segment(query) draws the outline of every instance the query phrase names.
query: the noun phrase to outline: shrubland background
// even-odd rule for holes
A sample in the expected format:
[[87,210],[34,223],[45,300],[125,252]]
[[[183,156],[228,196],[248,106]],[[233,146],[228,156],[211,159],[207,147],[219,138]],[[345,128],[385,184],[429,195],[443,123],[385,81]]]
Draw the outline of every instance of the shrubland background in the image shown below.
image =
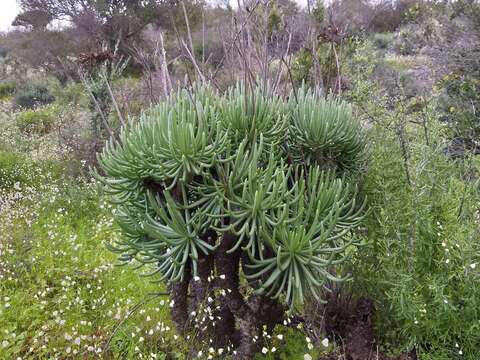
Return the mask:
[[[244,2],[238,7],[190,2],[161,2],[85,1],[83,7],[74,1],[21,0],[23,12],[15,21],[16,29],[0,37],[0,359],[132,358],[159,359],[185,359],[194,340],[179,339],[169,318],[170,303],[163,287],[128,267],[115,267],[116,257],[104,247],[120,235],[109,208],[100,195],[89,170],[96,165],[96,154],[108,138],[117,136],[120,126],[138,121],[139,114],[177,89],[205,80],[221,91],[238,81],[269,81],[281,95],[304,84],[327,94],[332,93],[349,101],[368,136],[369,159],[361,174],[361,193],[367,197],[370,209],[362,230],[365,245],[350,255],[341,272],[353,274],[353,280],[336,288],[330,302],[338,308],[338,318],[358,297],[373,299],[376,309],[374,325],[379,352],[393,355],[413,351],[421,359],[479,359],[480,355],[480,255],[479,229],[480,211],[478,141],[480,121],[480,4],[476,0],[440,1],[388,1],[338,0],[326,5],[316,1],[303,10],[289,0]],[[312,303],[303,310],[304,325],[279,327],[274,334],[266,334],[263,359],[344,358],[343,340],[326,330],[322,314],[331,308]],[[62,27],[54,27],[55,20],[62,20]],[[205,351],[202,356],[222,357]]]

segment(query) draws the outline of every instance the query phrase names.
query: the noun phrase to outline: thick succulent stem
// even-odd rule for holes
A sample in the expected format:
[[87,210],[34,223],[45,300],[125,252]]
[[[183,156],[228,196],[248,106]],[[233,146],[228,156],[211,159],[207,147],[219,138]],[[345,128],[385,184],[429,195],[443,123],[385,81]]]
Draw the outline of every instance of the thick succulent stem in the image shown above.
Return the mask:
[[183,280],[170,284],[169,286],[173,303],[171,314],[172,314],[172,319],[176,326],[178,332],[183,335],[185,332],[186,325],[188,320],[188,290],[189,284],[191,277],[191,271],[189,266],[186,266],[184,275]]
[[[212,289],[213,285],[211,279],[208,278],[213,275],[214,269],[214,258],[213,254],[203,255],[205,254],[200,254],[198,261],[198,268],[197,266],[198,277],[197,281],[193,281],[191,286],[192,294],[195,300],[195,307],[197,307],[200,303],[204,301],[207,295]],[[215,244],[218,236],[216,232],[212,229],[208,229],[201,237],[202,240],[211,245]]]
[[252,359],[257,349],[258,344],[252,340],[259,335],[259,331],[256,318],[256,315],[245,301],[239,289],[239,276],[240,254],[237,252],[228,255],[227,251],[232,248],[237,239],[234,235],[226,232],[216,254],[216,260],[217,270],[222,276],[219,281],[219,285],[226,291],[225,295],[227,304],[229,309],[236,319],[239,331],[239,341],[236,353],[233,358],[237,360],[243,360]]

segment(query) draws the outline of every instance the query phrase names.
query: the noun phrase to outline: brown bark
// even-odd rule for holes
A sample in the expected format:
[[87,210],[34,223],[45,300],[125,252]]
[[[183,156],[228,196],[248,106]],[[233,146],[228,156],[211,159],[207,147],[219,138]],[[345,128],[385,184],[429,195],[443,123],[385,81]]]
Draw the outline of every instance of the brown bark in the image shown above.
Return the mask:
[[247,303],[240,291],[239,271],[240,267],[240,251],[228,255],[227,251],[232,248],[238,238],[230,233],[226,233],[223,237],[222,241],[216,253],[216,262],[218,274],[223,274],[224,278],[219,280],[220,287],[227,291],[225,296],[228,307],[235,318],[238,329],[238,344],[233,359],[238,360],[245,360],[252,359],[258,349],[260,342],[259,340],[262,326],[266,325],[268,330],[272,330],[275,325],[283,320],[283,308],[275,301],[262,296],[257,296],[251,297]]
[[191,270],[188,264],[185,268],[184,278],[181,281],[173,283],[169,285],[169,289],[173,300],[174,301],[171,313],[172,315],[172,319],[176,326],[177,330],[179,334],[183,335],[185,334],[186,326],[188,319],[188,288],[191,277]]

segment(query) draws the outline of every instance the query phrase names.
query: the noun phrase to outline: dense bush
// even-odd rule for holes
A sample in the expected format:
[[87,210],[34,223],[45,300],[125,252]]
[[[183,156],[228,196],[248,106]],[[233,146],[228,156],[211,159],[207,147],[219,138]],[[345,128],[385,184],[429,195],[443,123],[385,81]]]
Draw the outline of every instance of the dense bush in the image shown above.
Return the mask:
[[431,55],[437,58],[436,72],[438,79],[436,89],[439,96],[439,108],[442,113],[442,118],[449,127],[451,137],[465,140],[471,143],[469,150],[479,153],[477,142],[480,137],[480,118],[479,114],[480,100],[480,22],[478,18],[480,11],[480,5],[477,1],[472,3],[464,2],[458,2],[454,7],[453,18],[441,28],[441,38]]
[[395,35],[393,43],[393,47],[396,52],[402,55],[413,55],[417,53],[422,47],[426,45],[424,30],[423,28],[416,24],[407,24]]
[[84,86],[80,83],[70,82],[62,86],[59,84],[51,89],[51,95],[55,98],[55,103],[61,106],[71,106],[80,105],[83,107],[87,107],[88,101],[88,97],[85,91]]
[[372,36],[373,45],[374,44],[377,48],[382,49],[388,49],[390,46],[393,40],[393,34],[387,33],[377,33]]
[[47,85],[42,82],[38,81],[29,81],[17,87],[14,98],[13,99],[13,103],[16,107],[26,109],[33,109],[38,106],[45,105],[52,103],[55,99],[51,94],[49,90]]
[[58,107],[54,105],[49,105],[47,106],[41,107],[34,109],[28,109],[24,111],[20,112],[16,114],[16,123],[20,131],[27,133],[32,133],[45,134],[51,131],[56,120],[59,114]]
[[15,92],[16,84],[13,82],[1,82],[0,85],[0,100],[6,98],[10,96]]
[[[425,145],[421,131],[408,134],[412,145],[407,165],[397,135],[379,127],[366,186],[372,209],[367,225],[373,244],[372,250],[361,253],[367,256],[358,264],[357,273],[370,293],[378,302],[380,311],[378,324],[383,343],[391,349],[404,351],[415,348],[419,356],[430,354],[431,358],[444,360],[462,358],[474,360],[479,358],[478,344],[480,340],[478,325],[480,321],[480,291],[478,270],[480,249],[475,239],[478,235],[478,175],[471,179],[472,173],[478,174],[480,163],[474,159],[472,165],[451,162],[442,153],[442,128],[436,119],[430,123],[430,139],[433,143],[430,147]],[[405,173],[406,165],[412,185],[400,174]]]
[[[129,263],[134,260],[151,265],[171,287],[174,302],[172,316],[180,332],[189,334],[193,324],[206,326],[204,346],[212,346],[207,339],[213,339],[214,347],[234,346],[237,359],[250,359],[257,346],[251,339],[261,334],[265,325],[270,331],[283,319],[285,303],[293,310],[300,310],[307,297],[321,297],[326,280],[343,281],[345,274],[330,271],[343,261],[348,248],[359,243],[353,231],[362,219],[363,202],[357,200],[355,186],[342,175],[357,168],[364,161],[365,143],[360,126],[352,117],[351,107],[334,99],[322,100],[303,88],[286,102],[270,93],[264,95],[262,87],[251,90],[238,85],[221,97],[208,88],[195,89],[193,100],[186,90],[146,113],[138,125],[123,131],[118,142],[110,141],[100,157],[100,163],[106,175],[99,178],[114,203],[118,204],[117,220],[125,235],[112,249],[120,253],[122,262]],[[192,310],[200,315],[206,298],[217,306],[215,311],[210,310],[213,322],[209,323],[190,315]],[[252,296],[246,297],[239,282],[247,284]],[[210,285],[212,275],[216,285]]]
[[473,140],[477,140],[480,134],[480,121],[476,110],[480,103],[480,76],[474,73],[449,73],[438,82],[438,86],[442,88],[443,93],[440,99],[440,107],[443,112],[443,119],[448,125],[452,133],[452,137],[456,137]]
[[292,70],[291,68],[293,80],[297,86],[303,83],[308,85],[310,82],[312,74],[311,73],[313,65],[314,60],[311,51],[307,49],[301,49],[295,56],[292,65]]
[[[477,330],[480,318],[478,271],[480,250],[475,239],[478,235],[478,177],[480,166],[478,159],[468,156],[462,161],[453,161],[444,155],[443,148],[449,137],[449,131],[437,109],[435,98],[417,97],[409,99],[403,91],[394,96],[386,96],[390,90],[382,88],[382,82],[371,83],[379,54],[360,47],[349,63],[348,71],[354,83],[352,91],[347,94],[354,102],[370,128],[371,144],[371,156],[364,187],[371,211],[365,222],[371,244],[370,249],[359,252],[352,265],[352,273],[356,274],[353,293],[375,298],[377,306],[376,325],[382,351],[397,352],[415,350],[419,359],[478,359],[480,355],[477,344],[480,340]],[[412,103],[421,105],[412,107]]]

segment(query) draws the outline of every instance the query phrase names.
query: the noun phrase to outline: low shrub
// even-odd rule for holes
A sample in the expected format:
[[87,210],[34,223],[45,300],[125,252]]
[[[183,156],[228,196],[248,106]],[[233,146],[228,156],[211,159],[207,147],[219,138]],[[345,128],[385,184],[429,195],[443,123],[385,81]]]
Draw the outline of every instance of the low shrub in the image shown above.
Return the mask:
[[376,48],[381,49],[388,49],[390,46],[393,40],[393,34],[389,33],[377,33],[372,36],[373,45],[374,44]]
[[[416,349],[420,359],[478,359],[480,355],[477,344],[480,340],[478,331],[480,298],[479,273],[479,247],[477,242],[479,214],[478,172],[480,163],[474,158],[463,163],[450,161],[441,151],[443,127],[436,119],[429,117],[429,146],[421,140],[423,136],[418,128],[408,130],[408,160],[402,153],[402,146],[395,131],[375,128],[372,134],[372,159],[366,179],[365,188],[372,210],[366,223],[372,246],[371,251],[363,251],[353,272],[360,281],[358,292],[367,289],[368,296],[376,299],[378,307],[377,319],[378,333],[385,349],[401,352]],[[411,180],[403,176],[407,171]]]
[[15,91],[16,84],[13,82],[0,82],[0,100],[1,100],[8,97],[12,95]]
[[46,105],[51,103],[55,100],[54,96],[50,92],[47,86],[43,82],[35,82],[26,83],[18,87],[15,93],[13,100],[13,105],[17,108],[21,108],[32,109],[38,106]]
[[301,49],[296,55],[293,62],[292,67],[292,76],[295,83],[299,85],[303,83],[308,84],[310,83],[311,73],[314,61],[312,54],[309,50],[305,49]]
[[80,105],[87,107],[89,99],[85,91],[84,86],[80,83],[70,82],[65,85],[58,84],[51,92],[52,96],[55,98],[55,102],[63,106]]
[[24,111],[17,113],[16,118],[16,123],[19,130],[25,133],[30,133],[45,134],[51,131],[58,115],[58,107],[53,105],[35,109],[28,109]]

